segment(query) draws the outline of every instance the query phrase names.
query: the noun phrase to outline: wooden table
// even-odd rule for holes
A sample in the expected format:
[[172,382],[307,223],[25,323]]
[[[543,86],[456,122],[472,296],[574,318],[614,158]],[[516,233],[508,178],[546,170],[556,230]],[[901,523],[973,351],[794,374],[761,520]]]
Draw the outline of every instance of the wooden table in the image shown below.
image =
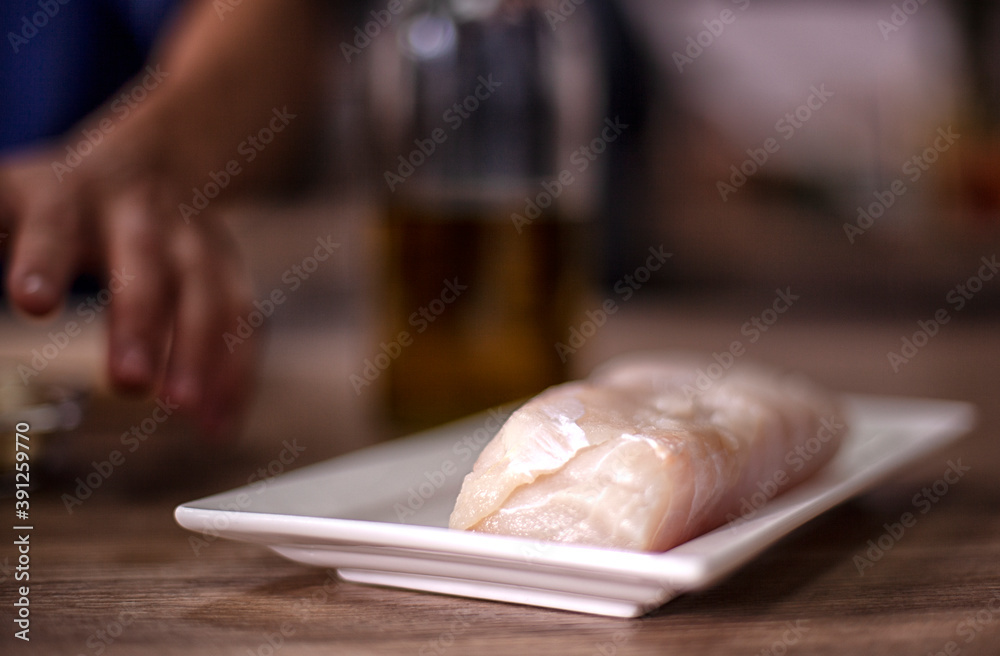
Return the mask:
[[[544,654],[548,655],[693,654],[999,654],[1000,646],[1000,422],[997,387],[1000,366],[1000,319],[969,313],[950,323],[897,374],[885,357],[926,313],[923,306],[897,308],[876,318],[802,304],[750,348],[752,357],[798,368],[842,389],[963,399],[979,404],[980,425],[969,437],[875,493],[842,506],[809,523],[715,588],[681,597],[641,619],[625,620],[362,586],[338,581],[333,573],[291,563],[257,546],[220,540],[193,549],[190,534],[175,525],[171,510],[178,503],[241,483],[250,467],[232,461],[224,472],[188,463],[172,486],[139,496],[132,490],[107,488],[68,514],[59,496],[65,489],[43,489],[33,496],[30,576],[31,642],[13,640],[12,608],[16,596],[9,570],[16,557],[9,528],[0,555],[3,597],[0,607],[0,653],[33,655],[168,654],[296,655],[301,654]],[[581,367],[626,348],[670,345],[712,350],[724,347],[773,292],[769,290],[724,302],[671,300],[627,305],[581,353]],[[971,469],[869,568],[859,572],[857,559],[904,513],[916,511],[912,497],[958,459]],[[3,517],[14,501],[5,498]]]

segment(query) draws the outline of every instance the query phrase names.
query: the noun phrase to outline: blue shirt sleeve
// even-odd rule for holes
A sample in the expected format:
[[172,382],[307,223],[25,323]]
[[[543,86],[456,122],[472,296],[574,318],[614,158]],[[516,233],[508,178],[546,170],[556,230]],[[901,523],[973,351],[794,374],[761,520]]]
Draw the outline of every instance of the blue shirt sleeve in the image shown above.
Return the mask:
[[3,38],[0,48],[0,152],[59,135],[99,105],[132,75],[141,69],[162,26],[180,0],[4,0],[0,5],[0,28]]

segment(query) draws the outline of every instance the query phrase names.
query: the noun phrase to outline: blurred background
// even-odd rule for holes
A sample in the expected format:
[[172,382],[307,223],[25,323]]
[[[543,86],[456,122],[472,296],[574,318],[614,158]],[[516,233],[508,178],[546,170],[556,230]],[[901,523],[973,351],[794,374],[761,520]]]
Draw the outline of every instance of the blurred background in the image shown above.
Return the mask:
[[[1000,225],[1000,7],[980,2],[710,0],[414,0],[393,5],[377,0],[353,5],[342,25],[330,25],[323,125],[297,184],[282,195],[239,200],[225,211],[250,261],[260,300],[281,289],[288,297],[265,321],[269,339],[255,401],[237,452],[205,450],[179,417],[164,422],[108,483],[142,490],[169,484],[179,467],[203,473],[208,491],[246,482],[246,473],[274,461],[286,439],[306,446],[296,466],[530,395],[555,382],[581,376],[608,357],[634,350],[673,348],[722,353],[738,340],[750,358],[777,363],[853,391],[951,396],[966,394],[965,371],[1000,364],[992,350],[999,284],[977,275],[996,252]],[[65,132],[143,67],[158,34],[181,2],[74,1],[16,57],[14,40],[0,58],[0,137],[6,152]],[[15,372],[65,319],[43,325],[21,322],[6,310],[0,321],[0,356],[8,363],[0,394],[0,414],[43,404],[51,411],[47,463],[54,480],[72,481],[151,413],[152,403],[114,398],[104,388],[101,320],[87,326],[26,389]],[[888,358],[942,307],[951,321],[901,369]],[[5,3],[0,24],[14,33],[30,3]],[[341,244],[329,260],[307,262],[320,238]],[[84,279],[76,291],[83,300],[101,287]],[[958,284],[971,288],[960,308],[953,295]]]

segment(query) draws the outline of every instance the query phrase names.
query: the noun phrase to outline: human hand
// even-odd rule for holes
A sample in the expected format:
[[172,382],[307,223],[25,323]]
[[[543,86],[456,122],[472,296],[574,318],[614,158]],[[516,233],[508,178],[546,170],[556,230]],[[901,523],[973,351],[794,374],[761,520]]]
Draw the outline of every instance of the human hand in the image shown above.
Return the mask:
[[117,391],[165,396],[191,416],[206,435],[221,438],[233,435],[250,393],[257,348],[253,342],[228,351],[222,334],[234,331],[237,319],[252,309],[252,290],[248,274],[229,228],[207,211],[188,223],[177,212],[182,182],[150,154],[160,151],[151,140],[164,137],[146,123],[141,134],[125,130],[111,135],[74,169],[57,176],[51,163],[66,159],[65,145],[23,153],[0,163],[0,230],[8,232],[6,289],[12,306],[31,316],[46,316],[61,308],[74,277],[83,270],[99,273],[112,293],[107,308],[107,369],[110,382]]
[[[65,142],[0,161],[0,229],[13,235],[1,245],[8,251],[7,291],[14,308],[38,317],[58,310],[76,273],[94,269],[109,282],[107,369],[112,386],[125,391],[166,394],[194,417],[207,434],[222,436],[233,433],[241,410],[248,400],[257,350],[256,335],[230,352],[222,334],[236,332],[237,319],[253,310],[251,284],[230,231],[213,214],[221,197],[187,223],[179,210],[180,202],[191,202],[191,189],[205,184],[206,174],[224,168],[238,146],[276,108],[291,107],[298,119],[225,190],[225,194],[247,194],[286,182],[304,148],[314,145],[316,122],[321,114],[324,46],[330,6],[313,0],[258,0],[220,14],[216,2],[186,1],[151,57],[151,66],[166,80],[110,129],[76,167],[55,172],[52,162],[66,160]],[[96,130],[109,115],[101,110],[68,133],[78,139],[82,129]]]

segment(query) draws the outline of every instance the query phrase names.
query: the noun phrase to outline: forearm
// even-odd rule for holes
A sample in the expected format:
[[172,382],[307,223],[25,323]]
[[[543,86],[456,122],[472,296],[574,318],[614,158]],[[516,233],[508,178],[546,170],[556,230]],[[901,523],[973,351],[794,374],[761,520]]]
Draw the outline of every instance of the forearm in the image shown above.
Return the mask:
[[197,0],[184,7],[161,40],[148,65],[163,79],[109,140],[100,169],[129,169],[109,178],[152,173],[183,190],[204,186],[212,172],[222,171],[234,159],[241,170],[226,188],[229,193],[281,181],[307,146],[321,119],[323,41],[327,25],[325,7],[315,0],[247,0],[220,14],[220,8],[229,4]]

